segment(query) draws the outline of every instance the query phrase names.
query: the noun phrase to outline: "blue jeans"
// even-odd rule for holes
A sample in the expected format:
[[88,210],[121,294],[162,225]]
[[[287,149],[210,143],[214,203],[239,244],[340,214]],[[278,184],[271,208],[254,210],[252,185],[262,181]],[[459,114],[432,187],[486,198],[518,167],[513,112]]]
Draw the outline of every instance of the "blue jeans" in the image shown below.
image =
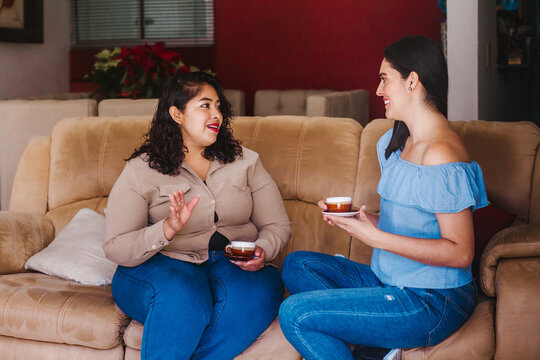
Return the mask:
[[472,282],[462,287],[451,289],[432,289],[402,288],[386,285],[380,282],[369,266],[351,261],[344,257],[308,252],[298,251],[290,254],[285,260],[282,270],[282,278],[287,289],[292,295],[283,302],[279,311],[280,325],[287,339],[300,353],[306,359],[354,359],[347,343],[379,348],[407,348],[432,345],[439,343],[458,329],[471,315],[475,307],[476,288]]
[[112,291],[115,301],[123,312],[144,325],[141,354],[141,359],[232,359],[244,350],[269,326],[276,316],[283,297],[283,288],[278,270],[270,265],[256,272],[244,271],[223,256],[224,251],[209,251],[209,261],[199,265],[170,258],[159,253],[137,267],[118,267],[112,281]]

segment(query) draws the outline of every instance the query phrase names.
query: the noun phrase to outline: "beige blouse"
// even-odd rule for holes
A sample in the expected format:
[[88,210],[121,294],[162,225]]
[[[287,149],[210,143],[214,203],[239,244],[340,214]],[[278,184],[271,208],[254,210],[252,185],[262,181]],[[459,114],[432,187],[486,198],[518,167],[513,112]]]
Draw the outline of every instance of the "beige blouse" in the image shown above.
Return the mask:
[[[247,241],[254,242],[265,250],[267,261],[272,260],[285,246],[291,234],[290,223],[279,191],[275,183],[260,161],[258,154],[243,147],[243,157],[225,165],[213,160],[205,184],[187,164],[183,163],[181,173],[176,176],[164,175],[149,167],[147,163],[139,157],[129,161],[110,192],[106,213],[106,224],[104,250],[107,257],[115,263],[125,266],[138,266],[158,252],[176,259],[194,263],[202,263],[208,259],[208,247],[210,238],[216,230],[232,241]],[[170,242],[165,238],[163,222],[169,215],[169,195],[174,190],[182,190],[185,194],[186,203],[198,194],[200,198],[189,220]],[[218,221],[214,223],[214,211],[218,216]]]

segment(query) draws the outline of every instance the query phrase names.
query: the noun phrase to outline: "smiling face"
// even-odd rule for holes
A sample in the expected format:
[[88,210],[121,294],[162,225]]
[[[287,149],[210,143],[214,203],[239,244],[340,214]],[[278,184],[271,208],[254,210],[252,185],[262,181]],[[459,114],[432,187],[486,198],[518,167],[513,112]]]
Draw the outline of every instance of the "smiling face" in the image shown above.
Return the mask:
[[200,91],[191,99],[187,102],[183,111],[181,111],[174,106],[170,108],[169,113],[176,122],[180,124],[184,143],[189,151],[193,151],[202,150],[216,142],[219,131],[223,121],[222,115],[220,111],[220,100],[214,87],[208,84],[201,85]]
[[403,79],[398,71],[394,69],[386,59],[383,59],[380,68],[379,76],[380,78],[380,82],[376,92],[377,96],[383,97],[385,108],[385,116],[388,118],[401,120],[403,119],[402,115],[404,112],[410,101],[408,87],[408,79]]

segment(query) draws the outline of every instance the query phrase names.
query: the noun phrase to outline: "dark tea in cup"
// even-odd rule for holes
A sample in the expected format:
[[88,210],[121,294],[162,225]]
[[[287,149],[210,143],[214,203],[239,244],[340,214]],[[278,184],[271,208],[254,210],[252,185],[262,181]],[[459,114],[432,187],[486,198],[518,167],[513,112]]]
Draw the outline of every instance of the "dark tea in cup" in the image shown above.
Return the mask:
[[254,256],[255,250],[255,243],[251,242],[236,241],[232,241],[230,244],[225,247],[225,251],[230,255],[240,257],[250,258]]
[[351,211],[352,199],[351,197],[327,197],[325,203],[327,207],[327,211],[330,212],[338,213],[349,212]]

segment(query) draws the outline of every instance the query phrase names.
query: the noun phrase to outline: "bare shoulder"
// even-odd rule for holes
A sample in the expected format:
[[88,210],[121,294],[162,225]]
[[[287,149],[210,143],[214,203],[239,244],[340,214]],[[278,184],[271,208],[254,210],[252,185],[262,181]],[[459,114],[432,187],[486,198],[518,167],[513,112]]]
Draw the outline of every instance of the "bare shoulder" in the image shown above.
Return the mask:
[[450,131],[441,136],[438,137],[426,147],[423,158],[423,165],[437,165],[455,162],[470,162],[470,158],[464,145],[454,131]]

